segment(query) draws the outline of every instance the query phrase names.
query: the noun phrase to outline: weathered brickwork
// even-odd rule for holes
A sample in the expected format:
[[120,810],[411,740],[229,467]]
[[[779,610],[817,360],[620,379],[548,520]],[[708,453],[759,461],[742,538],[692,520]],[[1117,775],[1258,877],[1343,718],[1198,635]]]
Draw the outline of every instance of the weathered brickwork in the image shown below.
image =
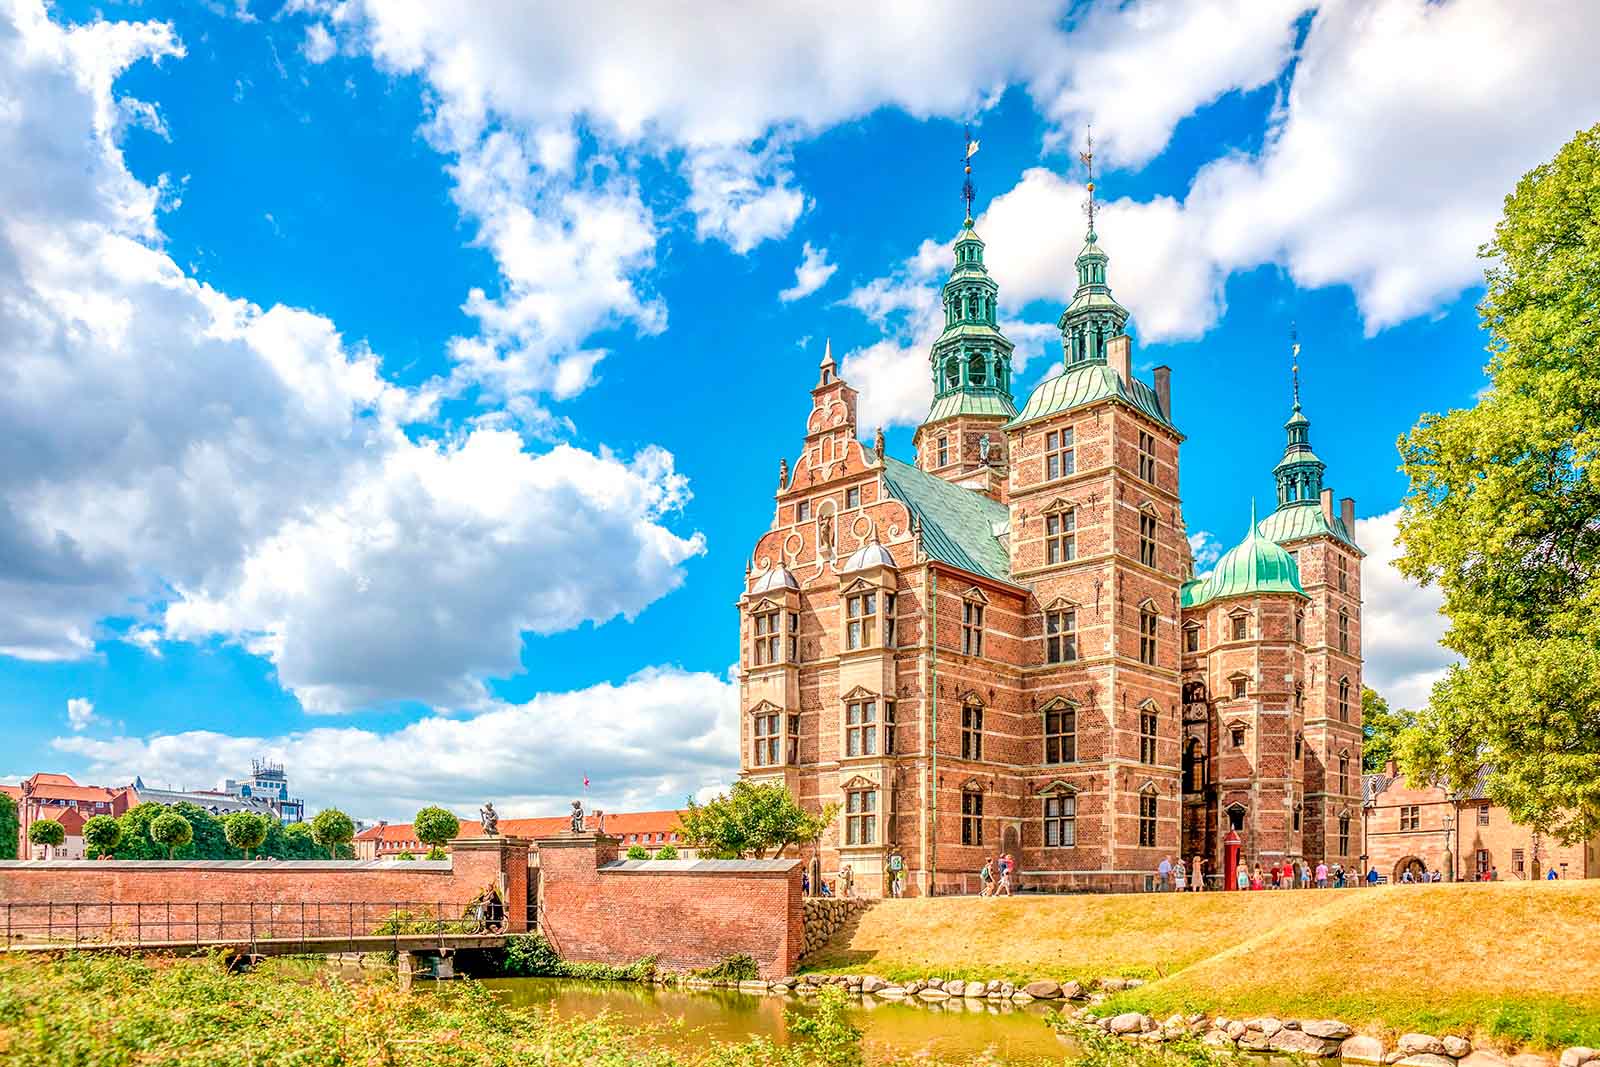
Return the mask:
[[[981,272],[982,243],[968,227],[956,244],[957,267],[946,290],[946,332],[933,350],[936,397],[930,419],[914,434],[915,464],[902,463],[859,440],[855,394],[828,354],[821,366],[799,458],[783,462],[771,527],[756,543],[741,601],[741,749],[745,777],[785,783],[808,809],[842,806],[822,844],[807,859],[814,877],[832,881],[848,866],[857,892],[875,897],[888,891],[891,856],[901,858],[910,894],[975,889],[978,868],[1004,852],[1016,861],[1016,885],[1053,890],[1146,888],[1162,857],[1204,857],[1213,876],[1223,873],[1232,830],[1245,865],[1360,858],[1361,551],[1353,544],[1354,502],[1335,514],[1296,399],[1285,457],[1275,470],[1280,505],[1226,560],[1269,581],[1197,582],[1178,485],[1182,437],[1172,420],[1170,372],[1157,367],[1153,386],[1135,378],[1121,311],[1104,284],[1104,256],[1092,240],[1079,261],[1080,290],[1062,320],[1066,370],[1038,387],[1021,412],[980,368],[995,364],[985,302],[964,303]],[[950,355],[970,335],[971,358]]]

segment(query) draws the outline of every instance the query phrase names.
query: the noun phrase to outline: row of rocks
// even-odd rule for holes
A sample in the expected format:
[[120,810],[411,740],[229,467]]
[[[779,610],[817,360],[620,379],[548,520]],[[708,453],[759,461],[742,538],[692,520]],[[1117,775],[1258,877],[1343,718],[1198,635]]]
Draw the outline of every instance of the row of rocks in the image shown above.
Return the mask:
[[1111,993],[1142,985],[1138,979],[1102,978],[1085,985],[1077,981],[1058,982],[1044,979],[1021,983],[998,979],[963,979],[938,976],[895,982],[874,975],[830,974],[813,974],[783,977],[772,983],[751,982],[739,983],[742,989],[780,993],[796,992],[803,995],[823,986],[838,986],[853,994],[891,1000],[913,998],[930,1002],[954,999],[1001,1001],[1024,1003],[1036,1001],[1086,1000],[1095,1004]]
[[1391,1049],[1376,1037],[1355,1033],[1349,1025],[1332,1019],[1288,1020],[1266,1017],[1238,1020],[1219,1016],[1208,1020],[1203,1014],[1174,1015],[1161,1023],[1145,1013],[1129,1012],[1100,1018],[1088,1007],[1073,1012],[1074,1019],[1125,1039],[1158,1043],[1186,1036],[1198,1036],[1203,1043],[1212,1047],[1322,1058],[1338,1058],[1347,1063],[1401,1067],[1557,1067],[1600,1067],[1600,1050],[1583,1047],[1567,1048],[1557,1059],[1533,1053],[1504,1056],[1491,1050],[1475,1048],[1469,1040],[1455,1035],[1402,1034]]

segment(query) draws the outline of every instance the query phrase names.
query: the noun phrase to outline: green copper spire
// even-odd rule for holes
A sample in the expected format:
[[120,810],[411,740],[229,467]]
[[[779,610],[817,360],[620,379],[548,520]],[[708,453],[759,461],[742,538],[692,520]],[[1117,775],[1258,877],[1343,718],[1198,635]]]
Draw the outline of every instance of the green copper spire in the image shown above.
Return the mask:
[[942,292],[945,328],[930,350],[930,365],[936,394],[927,422],[963,413],[1015,416],[1017,412],[1011,391],[1011,364],[1013,345],[1000,331],[997,324],[997,287],[983,263],[984,243],[973,228],[970,160],[979,146],[968,134],[963,165],[967,178],[962,191],[967,216],[954,246],[954,265]]
[[1186,583],[1182,592],[1182,607],[1197,607],[1219,598],[1273,594],[1293,594],[1306,596],[1300,582],[1298,567],[1293,557],[1276,543],[1260,533],[1257,527],[1255,505],[1252,499],[1250,527],[1244,539],[1221,557],[1208,577]]
[[1322,477],[1326,466],[1314,453],[1309,442],[1310,421],[1302,412],[1299,393],[1298,362],[1300,347],[1296,332],[1291,329],[1292,380],[1293,403],[1291,415],[1285,424],[1287,439],[1284,457],[1273,470],[1277,485],[1278,507],[1316,503],[1322,491]]
[[1107,280],[1108,257],[1097,244],[1092,128],[1086,150],[1079,155],[1088,172],[1086,210],[1088,221],[1085,245],[1077,259],[1078,287],[1071,302],[1058,321],[1058,327],[1062,332],[1066,366],[1070,369],[1075,365],[1087,362],[1106,362],[1106,342],[1123,332],[1129,313],[1112,296]]

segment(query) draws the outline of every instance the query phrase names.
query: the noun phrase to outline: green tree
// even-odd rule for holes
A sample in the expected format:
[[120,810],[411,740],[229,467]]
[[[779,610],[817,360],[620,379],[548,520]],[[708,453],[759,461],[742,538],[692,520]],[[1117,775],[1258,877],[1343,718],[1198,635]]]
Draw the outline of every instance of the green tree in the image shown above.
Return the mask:
[[1490,336],[1489,384],[1473,407],[1424,416],[1399,444],[1410,487],[1400,525],[1400,570],[1423,583],[1438,583],[1450,625],[1442,642],[1463,658],[1434,688],[1428,705],[1399,740],[1400,757],[1412,781],[1436,779],[1463,790],[1487,763],[1487,793],[1518,822],[1571,843],[1600,832],[1600,440],[1600,314],[1600,131],[1600,124],[1578,134],[1553,159],[1526,174],[1506,200],[1503,217],[1480,254],[1489,264],[1479,318]]
[[439,806],[428,806],[418,811],[414,818],[413,826],[415,838],[433,849],[441,849],[460,833],[460,821],[453,813]]
[[448,853],[441,847],[436,846],[430,849],[426,854],[424,858],[431,861],[444,860],[449,858]]
[[267,839],[272,821],[267,815],[257,812],[241,811],[229,814],[223,819],[224,831],[228,844],[243,853],[246,860],[251,859],[251,852],[261,847]]
[[177,849],[193,842],[193,826],[187,818],[175,810],[168,810],[157,815],[149,824],[149,833],[152,840],[158,845],[166,849],[168,859],[174,859]]
[[729,791],[702,805],[690,799],[681,817],[680,837],[708,856],[725,857],[781,855],[786,848],[813,843],[819,839],[838,812],[838,804],[829,805],[821,814],[808,813],[782,784],[760,784],[738,781]]
[[638,844],[634,844],[627,849],[625,855],[628,860],[646,860],[650,858],[650,853],[646,848]]
[[0,791],[0,860],[16,860],[20,837],[20,823],[16,803],[9,794]]
[[663,846],[655,853],[655,858],[659,860],[675,860],[680,858],[679,853],[675,846],[669,843]]
[[408,850],[406,851],[402,851],[393,857],[397,861],[416,861],[416,856]]
[[1406,709],[1391,710],[1388,702],[1373,689],[1364,686],[1362,690],[1362,722],[1364,738],[1363,753],[1363,770],[1368,773],[1381,771],[1389,759],[1397,758],[1396,743],[1401,732],[1417,722],[1417,713]]
[[120,823],[114,817],[107,815],[96,815],[85,821],[83,836],[90,858],[112,855],[121,838],[122,831]]
[[331,858],[338,858],[340,848],[349,844],[354,836],[354,823],[348,815],[338,809],[330,808],[318,813],[311,822],[311,835],[316,842],[327,850]]
[[45,846],[46,850],[45,859],[53,858],[53,850],[61,846],[66,838],[64,828],[60,822],[52,819],[39,819],[29,824],[28,839],[32,844]]

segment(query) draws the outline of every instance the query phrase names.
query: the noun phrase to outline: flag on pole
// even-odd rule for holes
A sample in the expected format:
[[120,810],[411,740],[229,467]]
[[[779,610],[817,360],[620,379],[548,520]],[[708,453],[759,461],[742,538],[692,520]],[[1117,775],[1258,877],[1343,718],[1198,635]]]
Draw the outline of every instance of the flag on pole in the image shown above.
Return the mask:
[[980,141],[975,139],[968,142],[966,153],[966,158],[969,159],[976,154],[979,149]]
[[584,774],[583,779],[583,785],[585,789],[588,789],[590,785],[590,780],[588,776]]

